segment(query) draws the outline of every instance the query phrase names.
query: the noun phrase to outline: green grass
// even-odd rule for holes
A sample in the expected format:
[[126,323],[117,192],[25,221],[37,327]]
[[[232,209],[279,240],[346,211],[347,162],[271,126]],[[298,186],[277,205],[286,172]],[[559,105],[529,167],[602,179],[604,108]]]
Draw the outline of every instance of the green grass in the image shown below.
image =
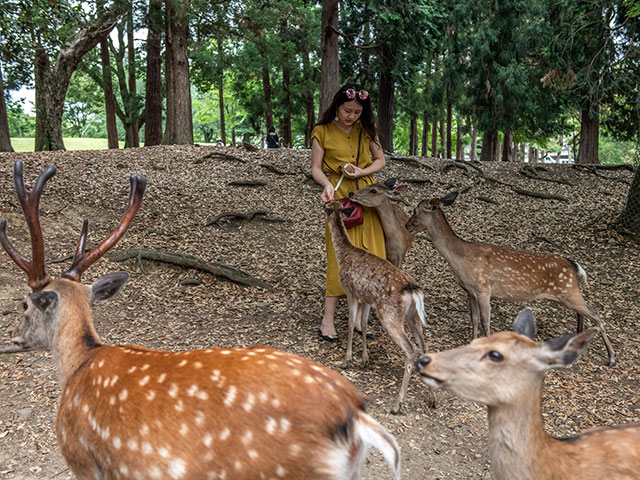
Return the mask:
[[[63,138],[64,143],[66,150],[99,150],[108,148],[108,144],[107,139],[95,138]],[[34,152],[34,138],[11,138],[11,142],[12,146],[16,152]],[[124,148],[124,141],[119,142],[120,148]]]

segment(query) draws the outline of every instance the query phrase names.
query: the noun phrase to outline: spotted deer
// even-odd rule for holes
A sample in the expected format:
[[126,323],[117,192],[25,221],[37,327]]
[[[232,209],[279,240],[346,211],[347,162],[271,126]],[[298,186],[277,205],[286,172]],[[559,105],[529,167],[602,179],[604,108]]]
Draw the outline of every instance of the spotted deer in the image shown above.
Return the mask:
[[458,284],[466,291],[470,307],[473,326],[473,339],[478,337],[479,320],[481,319],[486,335],[490,335],[490,299],[495,298],[510,301],[519,302],[541,299],[553,300],[575,311],[577,315],[577,329],[580,333],[584,328],[584,316],[597,325],[608,352],[608,365],[613,366],[615,362],[615,354],[600,316],[588,307],[580,290],[580,280],[586,281],[586,271],[576,262],[559,255],[515,250],[487,243],[465,241],[456,234],[449,224],[441,208],[451,205],[459,193],[453,192],[443,197],[420,201],[406,227],[413,232],[426,231],[436,249],[446,260],[452,269]]
[[364,411],[365,399],[346,378],[333,371],[299,356],[263,346],[248,348],[211,348],[173,353],[131,345],[110,346],[102,343],[92,323],[91,304],[108,300],[121,289],[129,277],[126,272],[108,274],[89,286],[80,283],[81,274],[121,238],[139,209],[147,179],[132,175],[129,205],[118,227],[104,242],[85,254],[87,224],[85,220],[71,269],[53,280],[45,272],[43,238],[38,217],[38,203],[45,183],[56,171],[50,166],[38,179],[32,192],[24,190],[21,162],[15,162],[14,181],[32,238],[32,261],[20,254],[7,239],[5,218],[0,224],[0,242],[11,257],[26,273],[33,292],[24,298],[24,318],[12,332],[12,342],[23,349],[50,349],[58,367],[62,391],[57,414],[56,429],[58,443],[71,470],[80,479],[171,479],[176,480],[227,479],[357,479],[368,445],[380,448],[396,479],[400,478],[400,450],[392,435]]
[[489,451],[494,475],[497,480],[594,480],[605,479],[628,480],[637,479],[640,471],[640,424],[631,424],[592,430],[567,438],[554,438],[546,433],[543,424],[541,400],[545,370],[569,365],[579,357],[599,331],[595,327],[574,335],[568,335],[541,343],[531,340],[535,335],[535,319],[531,309],[524,309],[514,320],[514,332],[502,332],[474,340],[470,344],[451,350],[428,354],[417,359],[416,370],[426,385],[447,390],[463,398],[488,405]]
[[[349,310],[348,341],[343,368],[351,367],[352,357],[353,330],[358,309],[362,307],[362,366],[368,365],[366,333],[368,318],[371,306],[375,308],[381,325],[403,352],[405,357],[405,364],[402,383],[391,413],[399,413],[401,406],[405,401],[409,381],[416,355],[415,349],[404,330],[405,320],[422,354],[425,350],[422,326],[426,326],[426,317],[424,311],[424,294],[413,278],[407,273],[397,268],[387,261],[351,244],[342,219],[350,214],[353,207],[345,208],[338,202],[334,201],[326,204],[325,211],[339,270],[339,280],[346,294]],[[430,404],[434,405],[433,395],[430,399]]]
[[403,208],[396,204],[392,203],[392,199],[397,198],[406,190],[407,185],[396,185],[396,178],[391,178],[384,182],[368,185],[354,192],[349,193],[350,198],[355,202],[364,206],[376,209],[383,228],[385,240],[386,258],[396,267],[401,268],[405,256],[413,242],[414,236],[405,226],[409,218]]

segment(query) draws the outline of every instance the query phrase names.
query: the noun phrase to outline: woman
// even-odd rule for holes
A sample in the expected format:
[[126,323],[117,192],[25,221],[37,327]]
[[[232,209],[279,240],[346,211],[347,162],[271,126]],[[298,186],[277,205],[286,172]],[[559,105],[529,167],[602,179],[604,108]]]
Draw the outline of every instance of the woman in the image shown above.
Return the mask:
[[[376,182],[371,174],[379,172],[385,165],[384,153],[378,138],[369,94],[361,85],[350,83],[343,86],[335,95],[332,103],[322,116],[311,134],[312,146],[311,161],[313,178],[323,189],[321,196],[322,201],[326,203],[333,200],[348,197],[349,193]],[[328,227],[325,223],[325,237],[327,257],[326,286],[324,312],[319,331],[320,336],[324,341],[338,342],[334,321],[335,312],[340,297],[345,295],[338,278],[339,271]],[[363,206],[363,224],[347,229],[351,243],[380,257],[385,258],[384,234],[376,211]],[[355,327],[357,332],[361,332],[361,309],[359,309]],[[353,168],[342,170],[341,167],[346,163],[352,164]],[[341,175],[345,176],[336,190]]]

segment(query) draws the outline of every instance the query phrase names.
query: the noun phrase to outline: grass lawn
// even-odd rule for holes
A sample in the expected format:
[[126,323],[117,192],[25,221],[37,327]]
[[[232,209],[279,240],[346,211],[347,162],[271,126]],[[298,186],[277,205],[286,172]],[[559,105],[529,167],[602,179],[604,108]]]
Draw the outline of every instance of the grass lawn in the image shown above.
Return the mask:
[[[108,147],[107,138],[63,138],[64,143],[66,150],[94,150],[107,149]],[[34,138],[11,138],[11,142],[12,146],[16,152],[34,152]],[[124,141],[119,142],[120,148],[124,148]]]

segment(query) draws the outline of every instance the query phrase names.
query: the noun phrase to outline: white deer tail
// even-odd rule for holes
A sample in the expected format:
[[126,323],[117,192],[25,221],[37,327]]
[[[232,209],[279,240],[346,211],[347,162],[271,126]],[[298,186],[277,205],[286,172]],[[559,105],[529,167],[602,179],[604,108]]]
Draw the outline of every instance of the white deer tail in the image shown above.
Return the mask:
[[381,451],[385,459],[393,470],[395,479],[400,480],[401,476],[400,459],[400,449],[394,437],[378,422],[363,411],[357,413],[357,419],[355,423],[355,434],[363,443],[365,447],[372,446]]
[[424,327],[427,327],[426,316],[424,309],[424,294],[420,291],[412,292],[412,296],[415,308],[419,316]]
[[573,260],[569,259],[566,259],[570,262],[574,269],[578,278],[578,282],[583,282],[586,288],[590,287],[589,286],[588,284],[587,273],[579,263]]

